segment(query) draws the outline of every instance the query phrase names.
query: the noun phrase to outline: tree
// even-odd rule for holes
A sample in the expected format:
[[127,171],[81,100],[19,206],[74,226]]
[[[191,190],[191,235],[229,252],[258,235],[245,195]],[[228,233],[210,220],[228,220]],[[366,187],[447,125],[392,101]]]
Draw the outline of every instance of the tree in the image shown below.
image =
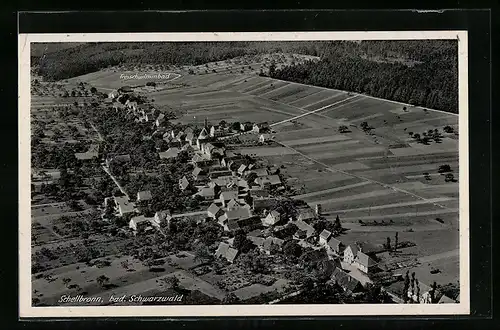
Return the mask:
[[235,235],[233,245],[233,247],[243,253],[246,253],[253,249],[255,246],[252,241],[251,241],[247,238],[245,233],[243,231],[239,230]]
[[404,302],[406,303],[408,300],[408,294],[410,283],[409,271],[407,270],[404,281],[403,298]]
[[419,133],[415,133],[413,136],[414,139],[418,142],[422,141],[421,140],[421,137]]
[[338,232],[342,231],[342,228],[340,220],[338,215],[337,214],[334,224],[334,228],[336,232]]
[[104,287],[109,283],[109,279],[106,275],[102,275],[98,277],[97,276],[96,280],[98,284],[102,287]]
[[349,129],[346,125],[340,125],[338,129],[339,132],[342,133],[346,133],[350,130]]
[[195,258],[194,260],[196,261],[200,260],[201,261],[206,261],[212,259],[213,257],[209,250],[207,246],[203,244],[198,244],[194,250]]
[[93,95],[94,94],[97,92],[97,89],[94,87],[91,87],[90,91]]
[[386,245],[386,249],[390,251],[391,249],[391,241],[390,237],[387,237]]
[[293,240],[289,240],[284,243],[282,248],[284,255],[288,257],[289,258],[297,258],[301,256],[302,252],[302,248],[297,242]]
[[234,131],[239,131],[241,126],[240,123],[241,122],[233,122],[231,125],[231,129]]
[[398,245],[398,232],[396,232],[395,236],[394,251],[395,252],[397,251]]
[[455,182],[455,179],[453,173],[447,173],[445,176],[445,182]]
[[63,278],[62,281],[65,286],[69,286],[67,285],[71,282],[71,278]]
[[165,280],[170,287],[174,290],[178,290],[179,288],[180,281],[179,280],[177,277],[178,276],[172,276],[165,279]]
[[444,165],[440,165],[438,169],[438,173],[442,173],[451,172],[451,168],[450,165],[446,164],[442,164]]

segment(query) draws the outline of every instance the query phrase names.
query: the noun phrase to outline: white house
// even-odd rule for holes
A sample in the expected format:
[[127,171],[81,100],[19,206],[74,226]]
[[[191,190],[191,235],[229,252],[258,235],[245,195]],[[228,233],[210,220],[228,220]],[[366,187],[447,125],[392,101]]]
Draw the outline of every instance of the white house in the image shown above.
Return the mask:
[[326,247],[328,242],[328,241],[332,235],[333,234],[329,231],[325,229],[320,233],[319,238],[319,243],[322,245]]
[[344,255],[343,260],[344,262],[349,264],[353,264],[356,256],[357,256],[358,249],[357,247],[353,245],[349,245],[344,251]]
[[274,225],[281,220],[281,215],[278,211],[274,210],[270,212],[269,213],[263,220],[262,219],[263,225],[268,226]]

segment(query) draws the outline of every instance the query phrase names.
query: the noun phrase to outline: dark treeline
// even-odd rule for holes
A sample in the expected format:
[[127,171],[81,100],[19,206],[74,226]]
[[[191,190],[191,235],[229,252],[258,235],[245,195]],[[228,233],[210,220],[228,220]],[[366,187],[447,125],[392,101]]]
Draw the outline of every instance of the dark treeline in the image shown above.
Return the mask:
[[372,96],[458,113],[458,72],[457,45],[456,41],[436,41],[366,41],[357,43],[353,42],[333,42],[323,47],[319,55],[322,60],[315,62],[311,61],[270,71],[270,76],[279,79],[367,94]]
[[51,47],[49,52],[43,52],[47,49],[47,44],[34,44],[31,59],[34,66],[38,68],[38,73],[48,80],[60,80],[97,71],[104,68],[123,64],[128,65],[198,65],[210,62],[225,60],[244,55],[254,55],[265,52],[274,52],[317,53],[317,47],[310,42],[294,42],[290,43],[282,42],[199,42],[177,43],[172,42],[162,43],[125,43],[87,43],[72,47],[59,46],[59,49]]

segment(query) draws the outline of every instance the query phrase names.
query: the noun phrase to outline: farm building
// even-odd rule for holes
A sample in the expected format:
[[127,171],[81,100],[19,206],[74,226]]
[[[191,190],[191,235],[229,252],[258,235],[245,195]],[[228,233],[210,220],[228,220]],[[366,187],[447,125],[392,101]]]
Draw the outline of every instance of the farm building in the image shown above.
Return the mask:
[[313,211],[313,210],[309,208],[304,208],[306,209],[298,209],[297,220],[303,221],[306,221],[316,219],[316,215]]
[[140,202],[147,201],[152,199],[152,196],[151,191],[147,190],[148,191],[141,191],[137,193],[137,201]]
[[264,133],[269,131],[270,129],[270,127],[268,123],[264,122],[265,123],[257,123],[253,125],[252,132],[257,133]]
[[329,231],[325,229],[320,233],[319,238],[319,243],[324,246],[327,246],[328,240],[332,237],[332,233]]
[[215,192],[214,187],[201,187],[199,190],[193,197],[196,196],[200,196],[205,200],[213,200],[215,197]]
[[187,178],[185,177],[187,176],[183,176],[179,181],[179,187],[181,190],[182,191],[186,190],[189,186],[190,183],[189,182]]
[[269,236],[264,241],[261,247],[262,251],[268,255],[273,254],[279,251],[281,248],[284,242],[282,239],[277,238]]
[[456,302],[452,299],[443,294],[439,300],[438,302],[439,304],[450,303],[454,303]]
[[345,291],[349,293],[354,293],[363,291],[363,287],[359,281],[341,269],[337,267],[333,272],[332,277],[339,286]]
[[268,176],[265,176],[256,178],[255,181],[256,184],[261,186],[262,187],[274,187],[278,186],[282,184],[280,177],[277,175],[272,175]]
[[160,113],[157,118],[155,122],[156,126],[158,127],[162,126],[165,121],[165,115],[162,113]]
[[341,241],[333,237],[331,237],[328,241],[327,246],[329,250],[338,255],[340,255],[343,245]]
[[376,268],[377,264],[378,263],[366,254],[359,250],[358,251],[353,263],[355,267],[366,273],[370,273]]
[[228,244],[223,242],[221,242],[218,247],[215,253],[215,258],[223,258],[227,260],[228,262],[233,263],[238,254],[238,250],[237,250],[233,248]]
[[166,210],[162,211],[159,211],[155,213],[154,218],[154,224],[155,222],[157,226],[161,225],[163,222],[167,221],[167,223],[169,222],[172,217],[170,211]]
[[115,205],[117,211],[120,216],[124,216],[126,214],[135,213],[136,211],[135,205],[129,201],[129,198],[125,196],[120,196],[122,197],[114,197]]
[[207,210],[207,216],[214,219],[217,219],[224,214],[224,211],[214,203],[212,203]]
[[277,223],[281,220],[281,215],[278,211],[274,210],[270,212],[269,213],[263,220],[262,218],[263,225],[267,226],[271,226],[276,224]]
[[234,199],[238,199],[238,190],[228,190],[230,191],[225,191],[221,193],[219,199],[222,205],[225,207],[230,200]]
[[141,232],[147,229],[154,222],[154,218],[147,218],[143,215],[141,215],[132,218],[129,223],[129,228],[135,231],[136,232]]
[[349,264],[350,264],[354,263],[355,257],[356,257],[358,252],[358,248],[354,245],[350,245],[344,250],[343,257],[343,261]]
[[304,231],[305,233],[305,238],[307,238],[313,236],[315,232],[315,229],[311,226],[305,222],[300,220],[296,220],[298,221],[292,222],[298,227],[299,231]]

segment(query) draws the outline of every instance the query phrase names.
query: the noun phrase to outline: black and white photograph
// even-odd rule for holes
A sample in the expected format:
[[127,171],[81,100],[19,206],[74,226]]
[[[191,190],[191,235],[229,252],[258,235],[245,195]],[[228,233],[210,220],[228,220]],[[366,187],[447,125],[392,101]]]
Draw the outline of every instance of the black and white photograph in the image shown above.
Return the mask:
[[467,43],[465,31],[406,33],[337,32],[180,34],[108,34],[20,35],[20,138],[20,209],[21,297],[28,316],[117,315],[302,315],[463,314],[469,312],[468,248]]

